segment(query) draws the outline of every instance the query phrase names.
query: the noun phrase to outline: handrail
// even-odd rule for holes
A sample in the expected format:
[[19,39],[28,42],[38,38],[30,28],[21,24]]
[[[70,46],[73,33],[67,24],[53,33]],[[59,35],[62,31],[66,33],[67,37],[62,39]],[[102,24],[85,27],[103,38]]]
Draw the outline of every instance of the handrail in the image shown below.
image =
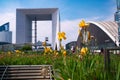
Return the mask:
[[49,68],[50,76],[50,80],[52,80],[51,70],[51,66],[47,67]]
[[[17,80],[18,79],[22,79],[22,76],[26,77],[23,79],[28,79],[26,78],[31,79],[30,75],[34,76],[35,80],[37,78],[42,79],[43,77],[43,79],[48,78],[46,79],[50,78],[48,79],[53,80],[55,79],[51,76],[53,76],[52,65],[6,65],[8,66],[4,66],[2,69],[2,71],[1,75],[0,80],[7,79],[13,79],[13,78]],[[42,71],[41,73],[42,67],[45,67],[47,70],[48,71],[44,73],[47,73],[44,78],[43,75],[41,75]],[[10,71],[9,70],[12,71],[14,71],[10,73],[6,73]],[[19,76],[19,72],[20,74],[21,72],[25,73],[21,75],[21,73]],[[30,70],[30,74],[28,74],[29,71],[28,70]],[[26,69],[27,71],[28,72],[24,72]],[[40,70],[38,71],[36,73],[36,70]],[[16,76],[17,73],[17,78]],[[14,72],[15,71],[15,74]]]
[[1,80],[2,80],[8,67],[7,65],[2,75]]
[[53,72],[52,66],[49,66],[50,72],[49,70],[50,74],[50,80],[54,80],[54,78],[52,76],[54,75]]

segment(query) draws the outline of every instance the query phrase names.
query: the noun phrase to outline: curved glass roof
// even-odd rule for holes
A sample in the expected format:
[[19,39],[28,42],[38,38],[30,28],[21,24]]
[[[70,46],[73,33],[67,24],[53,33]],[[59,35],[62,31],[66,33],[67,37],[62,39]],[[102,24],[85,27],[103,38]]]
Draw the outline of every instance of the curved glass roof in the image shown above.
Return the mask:
[[116,41],[116,43],[117,47],[119,45],[118,40],[118,26],[116,22],[112,21],[108,21],[104,22],[106,21],[102,22],[98,22],[90,21],[88,22],[91,23],[97,26],[107,34],[111,39],[111,40]]

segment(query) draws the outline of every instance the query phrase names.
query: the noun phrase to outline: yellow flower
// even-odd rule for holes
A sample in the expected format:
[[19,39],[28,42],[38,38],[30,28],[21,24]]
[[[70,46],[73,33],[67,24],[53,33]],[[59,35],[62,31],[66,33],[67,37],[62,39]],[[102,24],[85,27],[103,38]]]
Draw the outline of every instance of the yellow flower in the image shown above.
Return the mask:
[[61,32],[58,32],[58,40],[62,40]]
[[79,23],[79,27],[84,28],[85,26],[85,21],[83,20]]
[[88,27],[89,25],[87,22],[86,24],[84,20],[83,20],[79,23],[79,27],[84,28]]
[[81,55],[83,56],[87,54],[88,50],[88,48],[86,47],[82,47],[81,51],[80,52]]
[[58,56],[58,52],[57,53],[56,51],[55,56]]
[[63,55],[66,56],[67,52],[65,51],[63,51]]
[[8,55],[11,55],[11,52],[9,50]]
[[19,50],[15,50],[16,53],[21,53],[21,51]]
[[62,32],[61,35],[64,40],[66,39],[66,37],[65,34],[66,36],[65,32]]
[[46,53],[51,53],[52,51],[52,49],[48,47],[46,47],[44,51]]
[[65,41],[66,37],[65,34],[66,36],[65,32],[58,32],[58,40],[60,40],[64,39]]
[[59,53],[55,50],[53,51],[54,57],[57,57]]

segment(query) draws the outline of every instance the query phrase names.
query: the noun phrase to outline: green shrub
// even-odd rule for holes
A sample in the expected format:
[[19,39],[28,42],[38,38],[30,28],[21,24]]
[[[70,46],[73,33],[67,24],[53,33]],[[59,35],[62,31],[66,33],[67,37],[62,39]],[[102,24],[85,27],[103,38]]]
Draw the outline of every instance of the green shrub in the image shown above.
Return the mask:
[[65,57],[61,54],[56,55],[58,56],[53,56],[55,55],[51,53],[49,54],[43,54],[36,52],[37,53],[30,51],[32,52],[24,53],[15,53],[7,54],[1,53],[0,56],[0,65],[52,65],[53,67],[54,73],[53,77],[57,80],[120,80],[120,57],[119,55],[111,54],[110,56],[111,61],[110,66],[111,70],[110,72],[106,72],[106,70],[104,68],[104,56],[102,55],[97,54],[93,55],[90,54],[81,58],[76,54],[72,54],[68,55]]
[[32,46],[28,45],[24,45],[21,49],[23,51],[28,51],[32,50]]

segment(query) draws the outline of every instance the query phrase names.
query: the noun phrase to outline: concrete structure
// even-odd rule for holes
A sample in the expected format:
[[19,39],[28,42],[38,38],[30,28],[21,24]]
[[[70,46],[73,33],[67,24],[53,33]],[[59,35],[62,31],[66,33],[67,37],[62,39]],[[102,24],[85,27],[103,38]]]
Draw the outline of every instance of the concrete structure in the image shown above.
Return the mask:
[[[109,21],[105,22],[95,22],[91,21],[90,23],[89,21],[90,25],[88,28],[88,32],[89,30],[91,34],[91,36],[94,36],[93,40],[90,40],[94,42],[91,42],[91,46],[99,46],[101,49],[101,47],[110,46],[108,47],[112,46],[111,47],[115,46],[119,46],[118,35],[118,26],[116,22]],[[80,44],[81,40],[79,35],[77,42],[78,46],[81,46],[81,42]]]
[[13,32],[9,31],[9,23],[6,23],[1,26],[0,27],[0,45],[12,43],[12,33]]
[[12,32],[10,31],[7,32],[3,31],[1,32],[0,33],[0,42],[1,44],[5,44],[12,43]]
[[[55,48],[55,44],[58,43],[57,38],[56,40],[57,32],[60,30],[59,25],[59,21],[58,8],[41,8],[39,9],[17,9],[16,12],[16,42],[17,44],[30,43],[32,42],[32,21],[36,21],[34,20],[39,21],[52,20],[52,47]],[[43,27],[43,26],[44,25],[40,26]]]

